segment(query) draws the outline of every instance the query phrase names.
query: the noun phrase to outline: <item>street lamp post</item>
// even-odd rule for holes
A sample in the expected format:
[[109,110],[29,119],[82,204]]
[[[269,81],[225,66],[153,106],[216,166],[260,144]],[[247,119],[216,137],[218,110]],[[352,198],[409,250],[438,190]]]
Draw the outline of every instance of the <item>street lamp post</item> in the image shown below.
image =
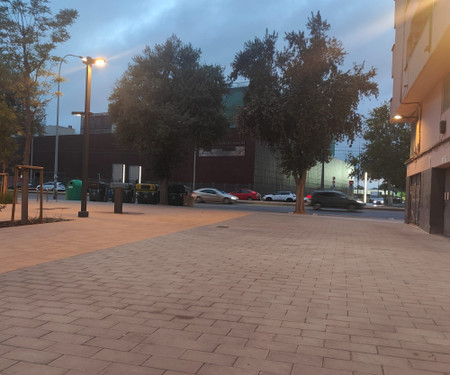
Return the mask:
[[89,131],[90,109],[91,83],[91,73],[93,64],[99,65],[103,65],[105,62],[105,60],[101,58],[94,59],[90,57],[83,58],[83,63],[86,64],[86,80],[85,103],[84,120],[83,143],[82,170],[82,184],[81,205],[81,209],[78,213],[78,217],[88,217],[87,204],[88,176],[88,165],[89,143]]
[[57,200],[57,190],[58,172],[59,138],[59,108],[60,100],[61,92],[60,94],[61,72],[62,63],[63,63],[67,57],[76,57],[82,59],[83,57],[78,55],[70,54],[66,54],[61,60],[59,66],[57,80],[57,99],[56,118],[55,141],[55,146],[54,169],[54,182],[53,199]]

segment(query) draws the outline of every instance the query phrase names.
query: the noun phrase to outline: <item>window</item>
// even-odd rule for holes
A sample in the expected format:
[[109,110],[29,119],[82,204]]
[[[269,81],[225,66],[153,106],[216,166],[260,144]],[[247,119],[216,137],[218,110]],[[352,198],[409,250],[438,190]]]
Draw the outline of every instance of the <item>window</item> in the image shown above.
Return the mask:
[[422,35],[425,28],[426,24],[430,21],[432,13],[432,2],[429,0],[423,0],[419,3],[418,8],[411,21],[410,30],[408,37],[407,44],[407,49],[406,58],[408,62],[419,40]]
[[444,79],[443,98],[443,112],[450,108],[450,74]]

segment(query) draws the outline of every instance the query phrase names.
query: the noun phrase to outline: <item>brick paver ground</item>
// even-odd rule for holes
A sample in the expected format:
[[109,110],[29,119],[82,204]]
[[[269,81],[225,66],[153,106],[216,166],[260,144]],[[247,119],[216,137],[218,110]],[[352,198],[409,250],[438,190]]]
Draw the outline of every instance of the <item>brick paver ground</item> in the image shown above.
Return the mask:
[[[111,205],[91,205],[91,217],[59,223],[0,229],[0,259],[11,271],[0,273],[0,373],[32,375],[126,374],[165,375],[197,374],[202,375],[427,375],[450,374],[450,239],[438,236],[431,236],[414,227],[387,221],[344,219],[286,214],[243,214],[238,212],[199,210],[186,207],[127,206],[124,215],[110,214]],[[70,217],[76,211],[68,202],[59,215]]]

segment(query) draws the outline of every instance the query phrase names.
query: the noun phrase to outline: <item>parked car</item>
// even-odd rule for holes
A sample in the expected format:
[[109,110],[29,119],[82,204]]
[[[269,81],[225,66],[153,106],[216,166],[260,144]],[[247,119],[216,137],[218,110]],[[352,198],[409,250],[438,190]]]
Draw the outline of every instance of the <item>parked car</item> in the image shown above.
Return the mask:
[[296,196],[297,195],[292,192],[288,191],[279,191],[273,194],[268,194],[263,196],[263,200],[268,201],[278,201],[295,202],[296,200]]
[[382,197],[380,193],[376,192],[371,192],[369,198],[369,203],[371,203],[375,205],[384,205],[385,201],[383,197]]
[[305,196],[304,199],[304,205],[310,205],[311,201],[311,199],[312,195],[310,194],[309,194]]
[[[53,181],[51,182],[45,182],[42,186],[43,191],[53,191],[54,187],[54,183]],[[57,182],[57,191],[65,191],[66,189],[65,185],[63,183],[59,182]],[[36,188],[37,192],[38,191],[41,189],[40,185],[37,185]]]
[[203,188],[192,191],[192,196],[195,201],[200,203],[209,202],[220,202],[230,204],[238,200],[238,197],[229,194],[223,191],[217,189],[211,188]]
[[[33,184],[31,183],[28,184],[28,189],[30,190],[34,189]],[[17,183],[17,188],[20,190],[22,187],[22,183],[20,182]],[[7,188],[11,190],[14,189],[14,185],[9,185]]]
[[229,193],[231,195],[238,197],[238,199],[245,200],[259,200],[261,199],[261,195],[259,193],[249,189],[239,189],[238,191]]
[[317,191],[313,192],[311,199],[311,206],[317,210],[322,208],[339,208],[348,209],[349,211],[353,211],[364,207],[364,203],[362,201],[354,199],[350,197],[339,191],[333,190],[325,190],[321,191]]

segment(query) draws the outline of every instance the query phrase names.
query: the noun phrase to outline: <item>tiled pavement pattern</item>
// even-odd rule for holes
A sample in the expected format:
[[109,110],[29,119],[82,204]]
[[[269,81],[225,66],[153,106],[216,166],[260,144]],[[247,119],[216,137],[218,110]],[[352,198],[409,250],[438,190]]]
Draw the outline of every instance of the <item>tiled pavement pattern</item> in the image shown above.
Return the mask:
[[[89,216],[86,220],[77,217],[80,206],[80,201],[62,201],[56,202],[51,200],[44,205],[44,217],[71,220],[48,225],[34,225],[25,227],[2,228],[0,234],[0,273],[32,265],[105,248],[124,244],[220,221],[245,215],[241,212],[219,211],[199,211],[186,207],[176,207],[172,206],[162,207],[150,205],[124,204],[123,214],[114,214],[114,208],[112,203],[89,202],[88,206]],[[39,217],[38,202],[30,201],[29,218]],[[0,221],[11,220],[11,206],[0,212]],[[20,206],[16,211],[15,219],[20,219]]]
[[[160,218],[168,211],[193,222],[196,215],[203,215],[204,220],[187,228],[175,226],[167,233],[154,234],[151,224],[158,225],[150,211],[140,216],[140,221],[148,222],[148,238],[133,242],[122,241],[120,245],[69,257],[0,274],[0,373],[10,375],[87,375],[91,374],[170,375],[194,374],[205,375],[330,375],[401,375],[450,374],[450,239],[438,236],[430,236],[418,229],[400,223],[281,214],[256,214],[218,219],[220,212],[195,210],[187,208],[154,207]],[[66,242],[78,241],[88,247],[88,236],[101,236],[88,228],[97,220],[93,213],[91,218],[41,226],[39,239],[30,243],[26,233],[36,227],[0,229],[1,247],[12,244],[12,234],[31,247],[41,248],[43,242],[49,249],[64,246],[61,242],[51,242],[57,230],[71,223],[76,230],[67,229]],[[133,215],[119,215],[123,228],[117,222],[116,235],[128,238],[136,223]],[[114,233],[105,232],[106,245],[114,239]]]

